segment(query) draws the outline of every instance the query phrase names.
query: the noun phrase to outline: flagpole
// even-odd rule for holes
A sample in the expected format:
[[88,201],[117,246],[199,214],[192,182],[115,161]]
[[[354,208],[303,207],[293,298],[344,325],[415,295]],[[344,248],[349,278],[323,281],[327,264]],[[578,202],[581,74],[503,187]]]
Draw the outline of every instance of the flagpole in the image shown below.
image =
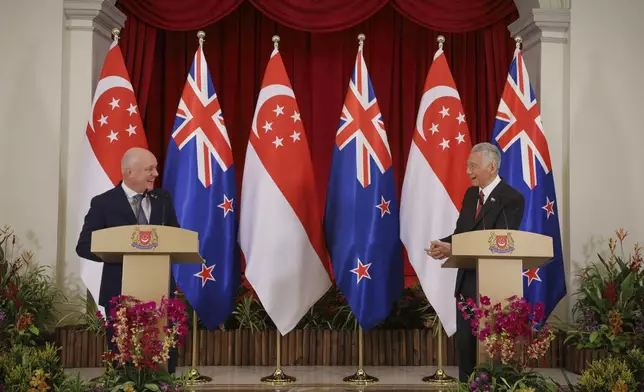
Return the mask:
[[439,319],[437,324],[438,338],[438,348],[437,369],[433,376],[427,376],[422,379],[424,382],[429,384],[433,386],[441,387],[452,386],[456,384],[456,379],[446,374],[443,368],[443,352],[442,348],[443,342],[443,328],[442,324]]
[[[192,368],[188,375],[188,385],[195,385],[212,381],[211,377],[201,375],[197,368],[198,356],[198,317],[196,312],[193,308],[193,320],[192,343]],[[203,48],[203,44],[205,36],[205,32],[200,30],[197,34],[199,41],[199,46]]]
[[360,325],[358,333],[359,339],[358,350],[358,369],[356,373],[343,379],[344,382],[354,385],[364,385],[376,383],[379,381],[378,378],[369,375],[364,371],[363,366],[363,330]]
[[261,378],[261,382],[266,384],[273,385],[282,385],[292,383],[296,381],[296,378],[291,376],[286,375],[281,369],[281,333],[276,329],[276,357],[276,368],[272,375],[263,377]]
[[193,320],[192,343],[192,368],[188,375],[188,385],[195,385],[212,381],[212,378],[207,376],[201,375],[197,368],[198,356],[198,341],[197,337],[198,333],[198,319],[197,314],[195,310],[193,310]]

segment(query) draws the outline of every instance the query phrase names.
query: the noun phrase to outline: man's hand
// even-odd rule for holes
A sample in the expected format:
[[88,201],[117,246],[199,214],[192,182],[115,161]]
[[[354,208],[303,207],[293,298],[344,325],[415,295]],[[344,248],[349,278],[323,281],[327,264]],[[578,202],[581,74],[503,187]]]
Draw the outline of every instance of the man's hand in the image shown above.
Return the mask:
[[435,259],[442,259],[451,256],[451,244],[446,242],[438,241],[431,241],[429,249],[425,249],[426,253],[430,256]]

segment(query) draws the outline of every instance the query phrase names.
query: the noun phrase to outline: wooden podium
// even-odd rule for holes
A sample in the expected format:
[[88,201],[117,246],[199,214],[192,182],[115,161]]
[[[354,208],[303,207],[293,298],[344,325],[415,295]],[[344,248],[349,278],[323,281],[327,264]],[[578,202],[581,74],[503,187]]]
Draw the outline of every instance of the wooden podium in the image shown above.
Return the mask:
[[[553,257],[553,241],[551,237],[524,231],[496,229],[462,233],[452,236],[452,256],[442,264],[442,268],[452,268],[477,269],[477,303],[480,303],[480,294],[489,297],[492,303],[500,302],[514,295],[523,297],[523,270],[537,268]],[[478,348],[478,364],[486,363],[488,359],[484,343],[479,341]]]
[[108,228],[92,232],[91,251],[106,263],[123,263],[122,288],[122,294],[134,297],[144,302],[154,301],[158,304],[163,296],[169,297],[171,273],[171,264],[182,263],[196,264],[205,263],[199,253],[198,233],[193,231],[170,226],[140,225],[133,225]]

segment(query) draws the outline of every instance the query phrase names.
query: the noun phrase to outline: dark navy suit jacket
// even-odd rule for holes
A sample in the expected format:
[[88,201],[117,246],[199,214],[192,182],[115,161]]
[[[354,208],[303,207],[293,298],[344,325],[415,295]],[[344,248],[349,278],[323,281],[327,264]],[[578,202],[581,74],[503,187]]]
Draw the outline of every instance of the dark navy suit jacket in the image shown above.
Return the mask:
[[[90,208],[85,218],[83,227],[79,236],[76,251],[80,257],[98,262],[103,262],[100,258],[91,252],[91,236],[93,231],[113,227],[137,224],[137,220],[120,182],[116,187],[94,197],[91,201]],[[164,222],[168,226],[180,227],[179,225],[170,195],[162,190],[155,190],[156,198],[150,197],[151,207],[149,225],[160,225]],[[122,264],[104,263],[98,303],[106,308],[112,298],[121,294],[122,284]],[[174,278],[171,278],[170,296],[175,292]],[[165,209],[162,207],[165,202]]]
[[[523,195],[502,179],[492,191],[482,207],[480,214],[476,217],[479,194],[479,187],[470,187],[465,193],[460,214],[457,221],[455,230],[453,234],[457,234],[479,230],[492,229],[518,230],[523,218],[525,203]],[[456,298],[467,288],[475,290],[476,282],[476,270],[458,269],[455,293]],[[451,235],[440,240],[451,243]]]

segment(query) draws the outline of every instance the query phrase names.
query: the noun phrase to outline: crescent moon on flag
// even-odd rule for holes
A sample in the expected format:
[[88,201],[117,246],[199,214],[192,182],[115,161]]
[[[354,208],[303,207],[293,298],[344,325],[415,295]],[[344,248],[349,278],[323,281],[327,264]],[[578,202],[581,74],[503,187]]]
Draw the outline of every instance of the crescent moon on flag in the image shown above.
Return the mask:
[[265,87],[260,91],[257,102],[255,111],[252,122],[252,130],[255,135],[259,138],[259,134],[257,126],[257,121],[258,115],[263,106],[267,101],[280,95],[289,97],[295,99],[294,93],[292,89],[284,85],[273,84]]
[[423,125],[427,110],[434,102],[441,98],[446,97],[451,97],[460,100],[460,97],[457,90],[451,87],[442,85],[431,88],[423,94],[419,108],[419,114],[417,118],[416,129],[423,139],[426,141],[423,129]]
[[100,80],[97,85],[95,94],[92,103],[90,113],[90,118],[88,122],[90,125],[92,132],[94,132],[94,114],[95,106],[100,97],[109,90],[113,88],[125,88],[133,93],[133,87],[129,81],[119,76],[109,76]]

